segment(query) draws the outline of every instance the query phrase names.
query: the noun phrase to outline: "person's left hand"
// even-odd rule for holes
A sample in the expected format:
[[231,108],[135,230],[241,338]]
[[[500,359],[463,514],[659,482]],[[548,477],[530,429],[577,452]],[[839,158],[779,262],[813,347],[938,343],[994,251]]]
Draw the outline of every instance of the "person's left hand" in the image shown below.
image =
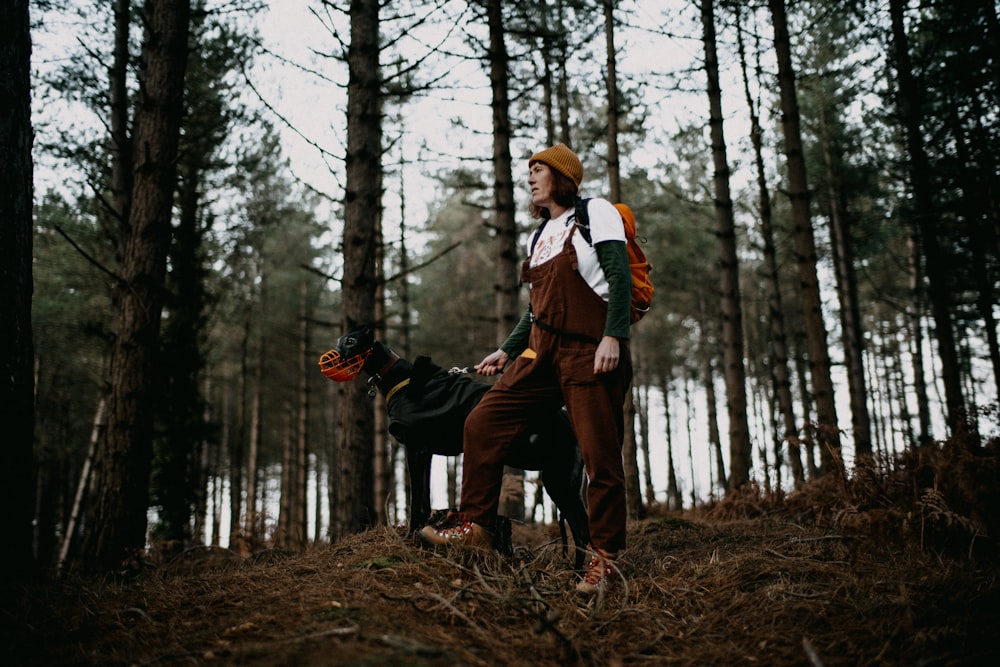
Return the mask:
[[611,336],[604,336],[599,344],[595,354],[594,367],[594,373],[599,374],[609,372],[615,369],[619,363],[620,353],[620,344],[618,338]]

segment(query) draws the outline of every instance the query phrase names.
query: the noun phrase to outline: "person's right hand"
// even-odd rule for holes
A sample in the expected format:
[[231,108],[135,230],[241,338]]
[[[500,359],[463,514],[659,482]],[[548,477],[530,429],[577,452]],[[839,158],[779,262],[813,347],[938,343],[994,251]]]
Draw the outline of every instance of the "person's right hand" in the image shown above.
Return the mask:
[[508,354],[501,349],[498,349],[485,357],[482,361],[474,367],[477,372],[483,375],[490,376],[502,371],[507,364],[510,358]]

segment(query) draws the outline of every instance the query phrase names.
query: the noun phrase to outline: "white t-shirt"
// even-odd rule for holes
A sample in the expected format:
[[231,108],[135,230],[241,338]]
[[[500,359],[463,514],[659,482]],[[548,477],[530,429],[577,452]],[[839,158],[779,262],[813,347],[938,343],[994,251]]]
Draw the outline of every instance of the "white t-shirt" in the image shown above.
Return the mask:
[[[530,261],[530,266],[536,266],[544,263],[561,252],[566,238],[575,222],[575,209],[569,209],[557,218],[548,220],[540,230]],[[626,241],[623,223],[616,209],[607,199],[593,198],[588,201],[589,226],[593,245],[606,241]],[[609,287],[594,248],[578,230],[572,240],[578,257],[579,273],[597,294],[607,301],[609,296]],[[528,237],[528,252],[532,252],[531,245],[533,234]]]

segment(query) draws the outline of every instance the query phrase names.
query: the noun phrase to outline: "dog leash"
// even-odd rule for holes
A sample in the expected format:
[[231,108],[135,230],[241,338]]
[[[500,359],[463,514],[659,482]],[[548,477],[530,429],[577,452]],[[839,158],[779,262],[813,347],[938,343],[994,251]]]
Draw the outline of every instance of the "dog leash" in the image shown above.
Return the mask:
[[[454,366],[448,370],[448,373],[452,375],[461,374],[466,374],[474,372],[476,368],[467,366],[465,367],[460,367]],[[498,374],[503,374],[503,369],[498,370]]]

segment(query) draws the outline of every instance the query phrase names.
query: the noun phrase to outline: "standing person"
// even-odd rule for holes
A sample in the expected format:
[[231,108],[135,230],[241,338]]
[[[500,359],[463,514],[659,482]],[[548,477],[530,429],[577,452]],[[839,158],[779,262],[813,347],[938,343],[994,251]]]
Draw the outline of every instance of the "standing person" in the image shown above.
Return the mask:
[[[530,287],[530,308],[502,345],[474,367],[484,376],[504,372],[465,421],[461,508],[441,527],[426,526],[421,532],[422,539],[434,545],[490,546],[499,504],[504,462],[509,446],[537,419],[550,418],[553,410],[565,404],[590,479],[587,494],[592,557],[577,591],[592,595],[604,587],[612,573],[612,559],[625,548],[627,516],[622,448],[624,431],[623,405],[633,377],[629,347],[631,279],[623,223],[615,207],[605,199],[580,200],[577,196],[584,172],[579,157],[563,143],[533,155],[528,163],[532,215],[545,221],[529,243],[528,259],[522,264],[521,281]],[[577,205],[588,205],[590,243],[577,225]]]

